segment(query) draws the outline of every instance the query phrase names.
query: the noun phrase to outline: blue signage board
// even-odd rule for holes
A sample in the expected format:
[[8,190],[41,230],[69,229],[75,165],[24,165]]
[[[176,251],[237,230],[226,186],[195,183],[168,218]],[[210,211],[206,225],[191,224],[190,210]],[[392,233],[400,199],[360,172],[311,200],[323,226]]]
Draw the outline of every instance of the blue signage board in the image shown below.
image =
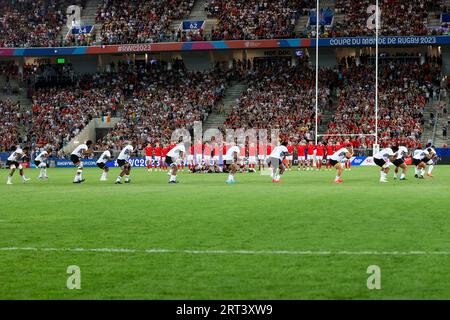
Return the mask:
[[89,34],[91,33],[94,27],[92,26],[84,26],[82,27],[74,27],[71,29],[71,33],[74,35]]
[[203,28],[205,21],[199,20],[197,21],[183,21],[182,26],[182,30],[198,30]]

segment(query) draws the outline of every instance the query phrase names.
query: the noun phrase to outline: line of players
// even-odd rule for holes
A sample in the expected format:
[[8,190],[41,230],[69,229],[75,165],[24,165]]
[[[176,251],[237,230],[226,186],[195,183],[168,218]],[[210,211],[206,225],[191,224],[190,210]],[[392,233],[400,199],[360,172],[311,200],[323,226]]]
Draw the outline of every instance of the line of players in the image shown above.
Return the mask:
[[[327,159],[326,165],[326,169],[331,170],[332,167],[329,160],[332,155],[341,148],[345,148],[350,143],[346,141],[334,144],[332,142],[326,143],[319,142],[316,146],[312,141],[306,142],[305,140],[297,145],[290,143],[287,144],[288,154],[285,160],[286,171],[291,171],[294,161],[295,152],[298,160],[298,170],[314,170],[314,162],[316,162],[316,170],[321,170],[323,166],[323,159]],[[212,163],[218,166],[220,162],[221,155],[225,155],[230,145],[224,145],[220,147],[211,143],[198,143],[191,146],[187,158],[187,164],[189,171],[193,172],[198,168],[208,167]],[[242,167],[244,164],[244,158],[248,158],[248,170],[255,173],[257,165],[260,169],[266,167],[268,158],[272,152],[272,145],[264,145],[256,147],[253,143],[249,146],[240,148],[239,161]],[[170,145],[162,146],[157,143],[155,146],[149,145],[144,148],[146,165],[149,172],[155,171],[167,171],[168,169],[165,160],[167,154],[176,144],[171,143]],[[351,169],[351,161],[345,161],[344,165],[346,169]],[[180,164],[180,168],[184,171],[184,162]]]
[[[337,151],[334,146],[328,146],[320,143],[316,146],[309,142],[305,150],[309,154],[303,159],[299,155],[299,169],[301,169],[301,161],[308,163],[313,161],[315,155],[318,164],[322,163],[323,156],[327,155],[327,167],[333,167],[336,171],[335,183],[343,183],[342,174],[344,168],[353,156],[353,147],[348,141],[345,145],[340,145]],[[288,169],[292,167],[293,147],[287,142],[283,142],[272,150],[270,146],[265,149],[266,155],[258,155],[260,167],[270,166],[272,170],[271,175],[273,183],[279,183],[282,175]],[[380,167],[380,182],[387,182],[387,175],[390,169],[390,161],[395,166],[394,179],[398,178],[398,173],[401,168],[400,180],[406,180],[407,166],[404,159],[410,155],[406,146],[394,146],[383,149],[374,155],[374,163]],[[160,161],[164,163],[161,167],[170,168],[170,176],[169,183],[177,183],[177,173],[187,159],[190,166],[194,166],[196,161],[195,145],[191,147],[190,154],[186,154],[184,143],[172,144],[164,157]],[[247,152],[245,148],[238,147],[235,143],[222,149],[223,171],[229,173],[227,183],[235,183],[234,175],[242,166],[242,153]],[[413,157],[416,178],[423,179],[428,164],[428,176],[432,177],[432,171],[434,167],[434,161],[437,155],[433,146],[429,143],[424,150],[415,150]],[[132,141],[124,146],[117,158],[117,164],[122,170],[114,183],[118,184],[130,182],[131,165],[129,159],[135,151],[133,146],[136,142]],[[93,141],[88,141],[76,147],[71,154],[70,158],[77,170],[73,183],[84,183],[82,159],[92,154]],[[25,176],[21,163],[24,159],[29,157],[29,147],[18,147],[7,160],[7,165],[10,169],[7,184],[12,184],[12,178],[17,168],[24,183],[31,180]],[[42,150],[34,160],[35,166],[40,169],[39,179],[47,179],[48,159],[53,150]],[[97,166],[102,170],[101,181],[107,181],[109,169],[106,163],[113,160],[111,152],[106,149],[97,160]],[[148,169],[150,171],[153,158],[151,146],[146,146],[145,150]],[[249,156],[249,166],[256,165],[256,159],[251,159]],[[301,155],[303,144],[297,152]],[[250,155],[253,147],[251,144],[249,150]],[[212,155],[214,162],[216,156]],[[333,153],[331,153],[331,147],[333,147]],[[202,160],[212,160],[207,158]]]

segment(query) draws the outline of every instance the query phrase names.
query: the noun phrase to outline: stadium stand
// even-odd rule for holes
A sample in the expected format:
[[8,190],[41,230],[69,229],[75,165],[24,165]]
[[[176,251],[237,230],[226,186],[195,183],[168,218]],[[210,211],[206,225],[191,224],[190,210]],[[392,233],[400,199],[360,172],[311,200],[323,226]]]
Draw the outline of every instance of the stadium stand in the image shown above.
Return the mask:
[[[299,59],[297,66],[291,66],[284,61],[270,60],[264,60],[259,63],[254,63],[253,69],[248,75],[249,88],[241,96],[233,108],[224,125],[227,128],[280,129],[281,137],[295,142],[304,139],[309,139],[313,137],[315,98],[315,72],[308,64],[307,59]],[[331,69],[322,68],[319,75],[320,83],[319,101],[321,110],[329,107],[333,87],[337,80],[336,75]]]
[[27,113],[22,111],[20,104],[13,102],[10,100],[0,100],[0,114],[2,115],[0,118],[0,152],[9,151],[11,150],[21,141],[19,127],[28,123],[30,119],[30,115]]
[[[281,138],[296,142],[314,138],[315,74],[307,58],[299,58],[293,66],[285,60],[269,59],[255,60],[251,63],[234,62],[232,69],[217,67],[209,72],[187,72],[182,62],[175,62],[171,69],[164,63],[136,65],[120,63],[112,67],[112,72],[77,77],[69,67],[54,67],[25,68],[27,74],[36,88],[33,94],[32,125],[28,139],[33,146],[41,147],[48,144],[59,150],[81,131],[93,118],[121,115],[121,121],[99,142],[117,150],[124,140],[138,140],[141,147],[149,142],[169,143],[172,130],[179,128],[192,129],[193,121],[204,121],[214,108],[220,108],[220,102],[227,87],[236,79],[247,83],[248,87],[233,106],[224,124],[224,128],[280,129]],[[382,146],[396,141],[411,147],[418,145],[423,130],[425,105],[438,95],[442,60],[427,58],[427,63],[421,64],[417,61],[393,57],[380,61],[380,96],[379,123]],[[359,64],[352,58],[343,59],[335,69],[320,68],[319,123],[323,112],[333,110],[333,99],[337,94],[338,100],[337,107],[328,126],[328,134],[368,134],[374,132],[374,74],[373,57],[362,56]],[[17,128],[30,122],[29,116],[21,111],[19,105],[2,101],[1,110],[6,115],[2,120],[2,134],[1,149],[8,150],[17,142]],[[356,146],[364,148],[372,148],[373,138],[361,136],[353,139]]]
[[[59,150],[78,134],[92,119],[107,116],[121,116],[121,121],[108,135],[104,141],[113,149],[118,149],[123,140],[136,139],[143,143],[159,141],[169,143],[171,130],[178,128],[190,129],[194,121],[203,121],[220,100],[226,87],[236,75],[233,69],[222,70],[217,68],[209,72],[186,72],[182,61],[175,61],[170,69],[164,62],[133,65],[119,63],[111,67],[112,72],[99,73],[92,75],[75,75],[70,67],[42,66],[38,68],[27,67],[25,73],[35,89],[32,95],[32,126],[28,133],[28,139],[33,147],[52,146],[54,150]],[[4,122],[17,127],[17,119],[13,117],[5,117]],[[1,143],[5,150],[11,148],[15,142],[8,138],[8,142]],[[8,112],[17,111],[12,105],[7,104]],[[10,127],[4,125],[5,131]]]
[[[384,147],[394,143],[399,143],[412,148],[418,145],[423,131],[424,119],[424,109],[432,97],[436,97],[440,89],[441,64],[437,60],[433,59],[422,65],[416,61],[396,59],[381,60],[379,84],[379,115],[380,145]],[[339,69],[339,76],[342,80],[339,87],[339,103],[332,120],[329,124],[328,134],[366,134],[373,133],[375,129],[374,99],[375,93],[375,68],[373,62],[373,57],[361,57],[362,64],[357,65],[355,59],[342,59]],[[351,138],[357,146],[361,146],[365,148],[372,147],[374,140],[373,136],[361,137]]]
[[[386,0],[380,1],[381,21],[381,27],[380,34],[393,36],[426,35],[432,32],[427,29],[427,20],[430,9],[441,8],[441,0],[418,0],[414,1],[404,0]],[[334,37],[339,36],[360,36],[373,35],[373,31],[368,30],[367,25],[367,21],[369,17],[367,10],[372,3],[368,0],[336,0],[336,11],[341,14],[345,14],[344,20],[340,23],[336,23],[330,35]]]
[[142,149],[148,143],[160,142],[166,144],[170,143],[171,134],[174,129],[186,129],[191,130],[194,121],[204,121],[222,97],[224,91],[233,76],[233,70],[223,70],[216,68],[212,71],[203,73],[197,72],[187,72],[182,66],[168,71],[164,66],[152,70],[146,73],[146,80],[142,82],[135,89],[131,98],[125,102],[122,114],[122,120],[116,126],[100,143],[114,150],[118,150],[124,141],[138,140],[138,148]]
[[102,22],[101,39],[102,44],[135,43],[149,43],[165,41],[177,41],[177,32],[170,27],[173,20],[180,19],[187,16],[193,6],[194,0],[167,0],[161,1],[153,0],[144,2],[135,0],[104,0],[97,13],[97,22]]
[[0,34],[0,47],[50,47],[60,45],[57,36],[66,20],[66,8],[70,5],[75,5],[84,6],[87,0],[78,0],[74,1],[60,0],[49,1],[39,0],[24,0],[20,1],[10,0],[0,0],[0,6],[2,9],[0,12],[0,26],[2,31]]
[[[104,0],[98,8],[96,21],[101,27],[98,40],[95,33],[73,35],[69,33],[64,42],[58,36],[66,22],[66,10],[69,5],[86,6],[87,0],[79,0],[70,2],[66,0],[44,1],[30,1],[0,0],[1,11],[0,16],[0,26],[2,30],[0,37],[0,47],[49,47],[65,45],[88,46],[94,44],[115,44],[150,43],[168,41],[236,40],[259,39],[270,39],[304,37],[315,37],[315,0],[281,0],[261,2],[252,0],[243,2],[235,0],[228,1],[218,0],[205,0],[205,12],[209,17],[218,19],[218,24],[213,27],[210,34],[205,34],[203,29],[196,31],[182,31],[172,25],[174,21],[186,19],[194,5],[194,0],[182,0],[146,1],[145,4],[136,0]],[[381,35],[403,36],[410,35],[435,35],[447,33],[449,16],[447,9],[442,0],[385,0],[380,2],[381,10]],[[320,8],[321,37],[361,36],[373,35],[373,31],[367,30],[367,21],[369,17],[367,10],[372,3],[368,0],[336,0],[335,8]],[[427,21],[431,10],[438,12],[441,26],[429,27]],[[300,16],[309,16],[307,24],[299,31],[295,32]],[[334,21],[335,12],[343,16],[342,21]]]
[[261,39],[286,38],[291,38],[295,36],[294,30],[297,20],[301,14],[305,15],[309,13],[306,9],[310,6],[312,1],[299,0],[256,1],[252,0],[243,2],[234,0],[229,1],[215,0],[210,0],[206,7],[207,12],[213,17],[218,19],[218,25],[212,31],[212,40]]

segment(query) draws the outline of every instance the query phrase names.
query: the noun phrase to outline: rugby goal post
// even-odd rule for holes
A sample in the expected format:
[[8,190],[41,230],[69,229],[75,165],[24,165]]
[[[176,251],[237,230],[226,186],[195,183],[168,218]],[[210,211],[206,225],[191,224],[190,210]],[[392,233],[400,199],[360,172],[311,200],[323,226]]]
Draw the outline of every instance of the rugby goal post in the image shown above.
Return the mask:
[[380,145],[378,144],[374,144],[373,147],[373,156],[380,151]]
[[[374,103],[375,123],[375,132],[367,134],[319,134],[318,129],[318,121],[319,105],[318,100],[319,82],[318,80],[319,74],[319,16],[320,0],[316,0],[316,37],[315,41],[316,53],[316,61],[315,70],[316,74],[315,93],[315,143],[317,146],[319,137],[356,137],[374,136],[375,142],[373,145],[373,155],[379,152],[380,148],[378,141],[379,125],[378,121],[379,101],[379,40],[380,18],[379,0],[376,0],[375,9],[375,23],[368,28],[375,31],[375,99]],[[314,156],[314,166],[316,162],[315,155]]]

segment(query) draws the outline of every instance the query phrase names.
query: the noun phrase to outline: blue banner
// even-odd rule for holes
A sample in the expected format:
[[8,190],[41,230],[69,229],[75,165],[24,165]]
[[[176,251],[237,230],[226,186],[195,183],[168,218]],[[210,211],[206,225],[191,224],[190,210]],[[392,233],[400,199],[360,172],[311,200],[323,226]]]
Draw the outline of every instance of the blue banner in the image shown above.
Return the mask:
[[442,16],[442,23],[449,23],[450,21],[450,13],[443,13]]
[[71,33],[74,35],[86,34],[90,34],[92,32],[93,28],[93,26],[85,26],[78,28],[79,27],[74,27],[71,29]]
[[[379,37],[378,44],[381,46],[391,46],[414,45],[446,45],[450,44],[450,37],[446,36],[392,36],[388,37]],[[345,47],[358,46],[374,46],[376,43],[375,37],[344,37],[340,38],[319,39],[319,46]],[[315,46],[315,41],[312,41],[310,45]]]
[[0,152],[0,160],[2,161],[6,161],[9,156],[9,153],[5,152]]
[[[127,161],[131,164],[132,167],[144,167],[146,166],[144,158],[131,158]],[[107,162],[107,166],[110,167],[118,167],[117,159],[113,161],[111,161]]]
[[197,21],[183,21],[182,26],[182,30],[198,30],[203,28],[205,21],[199,20]]
[[[55,162],[55,166],[58,168],[73,168],[74,166],[74,165],[71,160],[56,160]],[[96,160],[94,159],[82,159],[83,165],[85,167],[96,167]]]
[[435,148],[436,152],[439,157],[450,157],[450,148]]

